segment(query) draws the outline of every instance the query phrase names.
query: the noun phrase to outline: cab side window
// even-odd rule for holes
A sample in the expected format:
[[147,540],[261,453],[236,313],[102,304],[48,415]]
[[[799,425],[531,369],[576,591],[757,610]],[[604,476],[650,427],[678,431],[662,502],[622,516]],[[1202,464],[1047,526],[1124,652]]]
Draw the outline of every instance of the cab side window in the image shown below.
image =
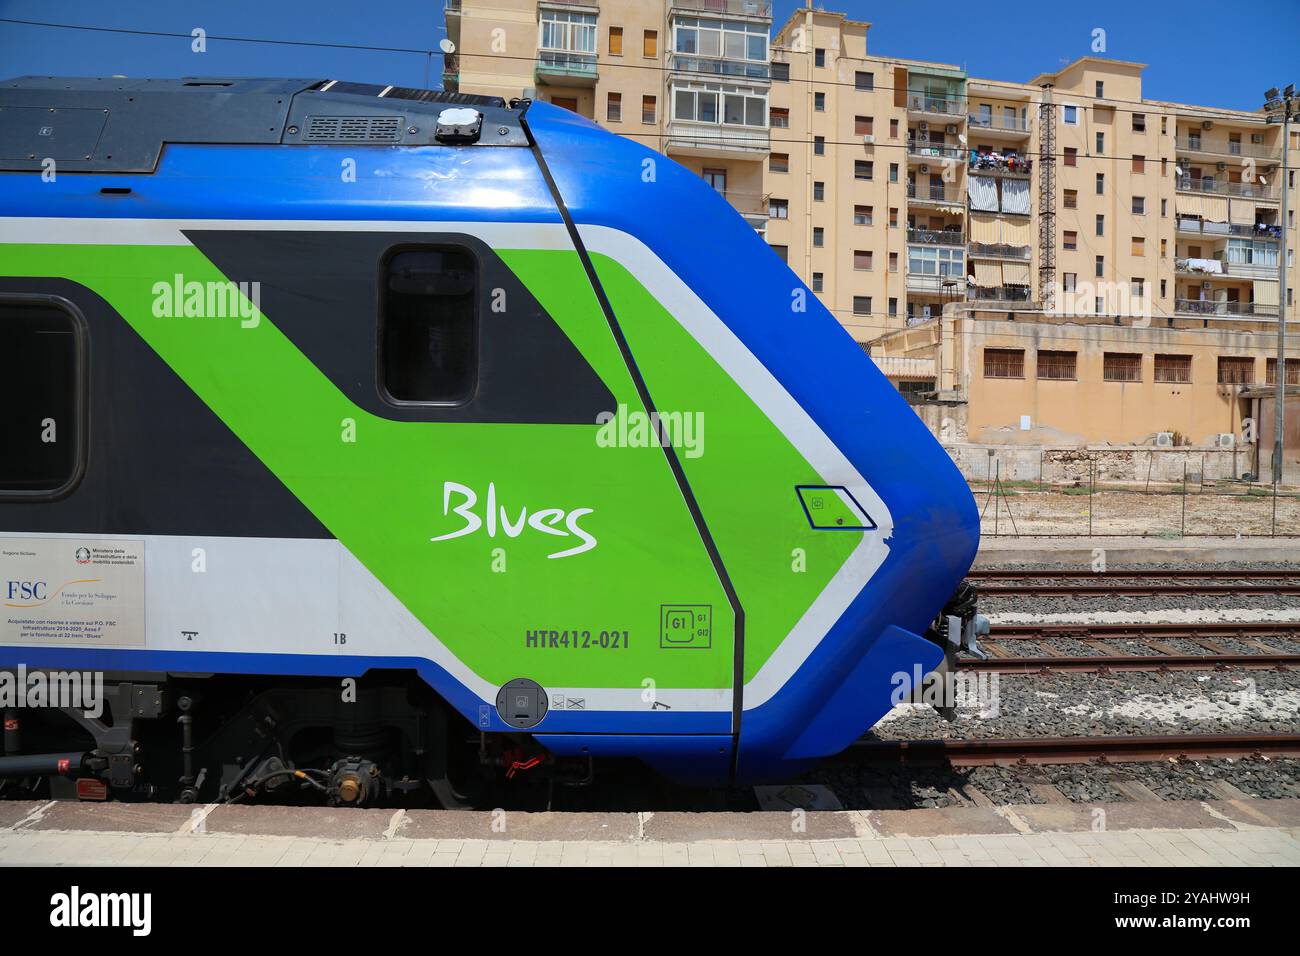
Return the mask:
[[476,391],[478,368],[478,272],[474,258],[467,250],[454,248],[405,248],[390,252],[382,265],[380,296],[380,355],[379,370],[381,391],[389,401],[407,404],[458,404],[470,400]]
[[56,497],[71,491],[84,469],[84,434],[83,405],[85,371],[84,322],[59,300],[43,296],[0,296],[0,499],[25,500]]

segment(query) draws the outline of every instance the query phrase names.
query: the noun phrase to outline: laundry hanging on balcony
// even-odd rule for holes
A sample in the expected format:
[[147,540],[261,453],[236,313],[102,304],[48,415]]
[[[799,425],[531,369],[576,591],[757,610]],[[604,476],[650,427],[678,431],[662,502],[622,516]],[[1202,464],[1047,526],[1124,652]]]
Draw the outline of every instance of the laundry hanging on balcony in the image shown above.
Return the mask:
[[968,176],[968,193],[970,200],[971,208],[976,210],[997,212],[998,208],[997,182],[993,177]]
[[1180,261],[1188,271],[1209,274],[1223,274],[1222,263],[1220,260],[1211,258],[1188,258]]
[[1003,180],[1002,185],[1002,211],[1010,213],[1029,215],[1030,211],[1030,183],[1026,180]]

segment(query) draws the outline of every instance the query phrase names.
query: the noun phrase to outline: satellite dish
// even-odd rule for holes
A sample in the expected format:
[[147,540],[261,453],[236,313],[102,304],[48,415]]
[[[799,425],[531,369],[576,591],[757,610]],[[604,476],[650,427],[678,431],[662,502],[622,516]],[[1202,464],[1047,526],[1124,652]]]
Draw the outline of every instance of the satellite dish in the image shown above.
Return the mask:
[[456,50],[454,42],[448,38],[444,38],[439,41],[440,50],[445,54],[452,54]]

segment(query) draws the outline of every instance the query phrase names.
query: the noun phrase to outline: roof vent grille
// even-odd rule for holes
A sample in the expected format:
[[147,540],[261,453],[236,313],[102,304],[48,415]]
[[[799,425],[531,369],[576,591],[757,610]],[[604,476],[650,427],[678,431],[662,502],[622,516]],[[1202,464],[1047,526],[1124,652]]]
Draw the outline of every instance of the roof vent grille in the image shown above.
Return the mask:
[[398,142],[404,122],[404,116],[326,116],[314,115],[309,117],[308,127],[303,138],[304,142],[378,142],[391,143]]

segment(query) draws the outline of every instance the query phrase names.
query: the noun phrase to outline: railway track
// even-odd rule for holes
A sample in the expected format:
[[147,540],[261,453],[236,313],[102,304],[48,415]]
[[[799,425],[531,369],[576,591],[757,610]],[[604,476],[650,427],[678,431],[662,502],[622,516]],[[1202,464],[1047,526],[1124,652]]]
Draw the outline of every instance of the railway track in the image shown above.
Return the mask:
[[967,574],[982,596],[1068,596],[1235,595],[1300,596],[1300,570],[1278,569],[1231,571],[1197,569],[1193,570],[1145,569],[1137,570],[1112,570],[1104,572],[1044,570],[976,569]]
[[[1300,623],[1255,622],[1221,625],[1152,623],[1043,625],[1039,624],[999,624],[980,645],[990,655],[988,660],[959,659],[958,670],[1007,673],[1196,670],[1237,668],[1268,669],[1300,666],[1300,653],[1283,651],[1262,642],[1261,638],[1300,640]],[[1028,656],[1015,653],[1005,644],[1023,641],[1037,642],[1050,651],[1053,640],[1068,640],[1088,647],[1098,653],[1089,655],[1062,653]],[[1152,652],[1134,651],[1117,652],[1118,641],[1136,641]],[[1215,639],[1229,639],[1256,649],[1251,651],[1230,650],[1216,643]],[[1167,643],[1171,638],[1196,645],[1202,651],[1190,651]]]
[[1300,756],[1300,733],[1264,733],[1260,734],[1213,734],[986,738],[901,740],[860,739],[841,755],[841,759],[868,763],[945,763],[955,766],[968,766],[1153,761],[1189,758],[1223,758]]

